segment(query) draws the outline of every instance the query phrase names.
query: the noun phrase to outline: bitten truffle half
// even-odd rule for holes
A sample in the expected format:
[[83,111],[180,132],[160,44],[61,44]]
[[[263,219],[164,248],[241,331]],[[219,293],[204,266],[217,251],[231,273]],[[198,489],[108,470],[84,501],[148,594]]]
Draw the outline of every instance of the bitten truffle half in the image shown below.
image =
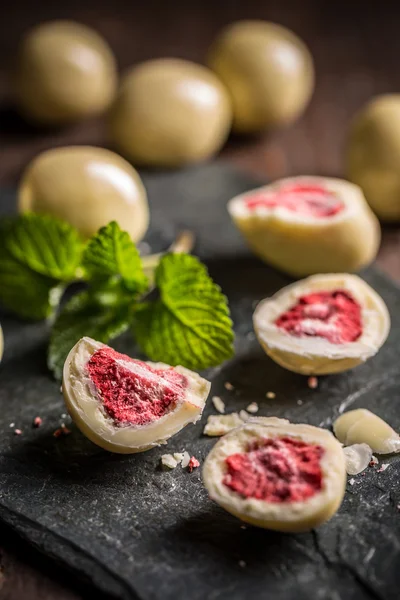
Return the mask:
[[196,422],[201,416],[210,388],[210,383],[197,374],[181,366],[171,367],[162,363],[143,362],[119,353],[108,346],[84,336],[71,350],[64,365],[62,389],[67,408],[76,425],[91,441],[107,450],[118,453],[131,453],[140,452],[162,444],[188,424]]
[[296,425],[282,419],[263,419],[251,418],[244,425],[232,431],[220,439],[206,459],[203,471],[203,479],[211,498],[229,512],[244,521],[260,527],[286,532],[303,532],[322,524],[334,515],[342,502],[346,481],[345,458],[341,445],[329,431],[307,425]]
[[340,274],[315,275],[285,287],[273,296],[262,301],[257,307],[253,316],[254,329],[261,345],[267,354],[280,365],[292,371],[308,375],[319,375],[340,372],[354,367],[364,362],[377,353],[387,338],[390,327],[390,317],[384,301],[367,283],[355,275]]
[[227,206],[230,215],[251,249],[263,260],[293,276],[298,277],[327,272],[357,271],[371,262],[377,254],[381,236],[379,222],[369,207],[359,187],[346,181],[332,178],[302,176],[280,180],[271,184],[245,193],[232,199]]

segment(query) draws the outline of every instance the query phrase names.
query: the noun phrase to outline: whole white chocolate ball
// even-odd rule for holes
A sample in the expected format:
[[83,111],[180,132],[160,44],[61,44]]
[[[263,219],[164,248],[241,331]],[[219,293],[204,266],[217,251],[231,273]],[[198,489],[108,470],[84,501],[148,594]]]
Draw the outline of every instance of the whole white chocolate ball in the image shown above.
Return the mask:
[[53,215],[70,223],[77,228],[84,238],[92,236],[101,227],[115,220],[123,230],[128,232],[134,242],[140,241],[146,233],[149,222],[149,211],[146,192],[138,173],[128,162],[114,152],[101,148],[85,146],[69,146],[46,151],[36,157],[26,169],[22,177],[18,191],[19,211],[23,213],[29,211]]

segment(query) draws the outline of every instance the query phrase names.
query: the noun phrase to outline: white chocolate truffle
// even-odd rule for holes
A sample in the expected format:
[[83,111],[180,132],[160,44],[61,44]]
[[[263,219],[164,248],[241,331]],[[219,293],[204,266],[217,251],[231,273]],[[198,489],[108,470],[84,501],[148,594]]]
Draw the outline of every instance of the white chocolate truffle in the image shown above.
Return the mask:
[[270,424],[252,418],[245,424],[221,438],[209,454],[204,464],[203,479],[211,498],[226,510],[244,521],[260,527],[287,532],[297,532],[306,531],[323,523],[332,517],[339,508],[343,498],[346,480],[345,461],[342,447],[329,431],[306,425],[296,425],[285,422]]
[[290,30],[278,24],[260,20],[244,20],[227,25],[217,36],[208,53],[207,63],[226,86],[232,98],[234,116],[233,129],[239,133],[257,133],[272,128],[290,124],[303,112],[309,101],[314,88],[314,69],[312,56],[302,40]]
[[319,375],[340,372],[357,366],[376,354],[387,338],[390,327],[390,317],[386,306],[381,297],[364,281],[355,275],[340,274],[316,275],[287,286],[273,296],[262,301],[257,307],[253,316],[254,328],[258,339],[265,352],[280,365],[292,371],[307,375]]
[[271,184],[245,193],[232,199],[227,206],[230,215],[251,249],[264,261],[293,276],[298,277],[327,272],[350,272],[359,270],[374,260],[378,250],[381,236],[379,222],[369,207],[360,188],[353,184],[339,179],[303,176],[280,180]]
[[110,451],[120,453],[131,453],[140,452],[162,444],[188,424],[196,422],[201,416],[210,388],[210,383],[195,373],[181,366],[171,367],[162,363],[153,363],[132,359],[91,338],[85,337],[80,340],[69,353],[64,366],[62,388],[67,408],[76,425],[94,443]]
[[19,209],[20,213],[31,212],[48,214],[66,221],[75,226],[84,238],[88,238],[95,234],[99,228],[106,225],[111,221],[116,221],[122,230],[127,231],[134,242],[139,242],[146,233],[149,222],[149,211],[146,192],[140,177],[136,170],[119,155],[106,149],[87,146],[68,146],[48,150],[35,157],[25,170],[20,183],[18,193]]
[[387,222],[400,220],[400,94],[384,94],[372,99],[356,116],[351,125],[347,143],[346,160],[346,171],[349,179],[361,187],[369,204],[378,217]]
[[118,78],[116,61],[108,44],[96,31],[80,23],[63,20],[57,20],[39,24],[27,33],[22,40],[17,54],[13,81],[15,99],[24,116],[36,123],[50,125],[64,125],[99,115],[107,109],[115,96]]
[[232,119],[232,109],[228,93],[218,77],[204,66],[180,59],[163,58],[147,61],[135,66],[123,76],[117,96],[109,114],[109,132],[115,147],[135,165],[139,164],[157,167],[179,167],[208,159],[220,150],[228,136]]
[[344,413],[337,418],[333,426],[334,432],[340,442],[346,445],[355,444],[367,444],[372,450],[378,454],[387,454],[400,452],[400,437],[385,421],[367,409],[356,409]]

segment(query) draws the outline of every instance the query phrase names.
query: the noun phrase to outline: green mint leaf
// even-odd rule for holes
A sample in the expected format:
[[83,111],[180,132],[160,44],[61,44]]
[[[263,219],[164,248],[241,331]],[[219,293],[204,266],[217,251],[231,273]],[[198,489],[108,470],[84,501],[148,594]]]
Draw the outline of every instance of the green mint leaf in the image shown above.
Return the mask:
[[218,286],[209,277],[206,267],[194,257],[186,254],[169,254],[162,258],[156,272],[156,283],[160,296],[159,300],[139,305],[134,317],[134,333],[141,348],[151,360],[164,362],[173,365],[179,364],[194,370],[199,370],[218,365],[233,356],[233,342],[234,338],[227,300]]
[[70,224],[50,216],[32,213],[27,213],[16,218],[7,226],[4,241],[5,247],[12,257],[36,273],[61,281],[70,282],[77,278],[77,271],[81,258],[83,246],[78,233]]
[[37,320],[44,319],[51,316],[58,305],[61,296],[64,290],[64,285],[54,279],[39,274],[34,272],[13,258],[9,252],[5,249],[3,243],[0,246],[0,304],[9,310],[23,318]]
[[101,228],[98,232],[89,242],[84,253],[83,260],[83,266],[89,279],[94,280],[102,280],[114,277],[120,278],[125,288],[133,293],[142,294],[148,289],[148,280],[143,270],[140,256],[128,233],[121,230],[116,222],[112,221],[106,226]]
[[121,306],[115,305],[105,310],[104,305],[97,302],[90,292],[84,291],[74,296],[65,306],[59,314],[53,326],[48,353],[48,366],[57,379],[61,379],[64,362],[69,352],[78,340],[87,335],[104,343],[108,343],[113,338],[118,336],[128,329],[130,322],[128,305]]

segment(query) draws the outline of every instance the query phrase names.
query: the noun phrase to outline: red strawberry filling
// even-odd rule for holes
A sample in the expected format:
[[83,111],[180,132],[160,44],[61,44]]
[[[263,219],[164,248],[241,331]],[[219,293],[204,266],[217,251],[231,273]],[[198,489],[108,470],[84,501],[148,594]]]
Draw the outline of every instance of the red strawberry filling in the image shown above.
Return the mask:
[[336,290],[332,292],[318,292],[302,296],[294,306],[279,316],[275,324],[289,334],[298,337],[321,337],[333,344],[341,344],[355,341],[362,335],[362,328],[361,307],[348,292],[341,290]]
[[322,474],[320,461],[324,453],[323,447],[286,437],[281,438],[265,439],[251,444],[247,452],[233,454],[226,459],[227,473],[222,481],[225,485],[245,498],[253,498],[275,503],[279,503],[303,501],[313,496],[322,489]]
[[112,418],[117,425],[144,425],[154,421],[174,409],[178,402],[182,401],[189,381],[173,368],[163,369],[156,369],[143,362],[119,353],[106,346],[95,352],[91,357],[87,364],[88,373],[107,414]]
[[270,191],[260,192],[246,199],[246,205],[249,210],[253,210],[260,207],[271,209],[281,207],[293,212],[316,218],[324,218],[333,216],[344,210],[344,204],[336,195],[320,185],[312,184],[299,183],[283,185],[274,191]]

